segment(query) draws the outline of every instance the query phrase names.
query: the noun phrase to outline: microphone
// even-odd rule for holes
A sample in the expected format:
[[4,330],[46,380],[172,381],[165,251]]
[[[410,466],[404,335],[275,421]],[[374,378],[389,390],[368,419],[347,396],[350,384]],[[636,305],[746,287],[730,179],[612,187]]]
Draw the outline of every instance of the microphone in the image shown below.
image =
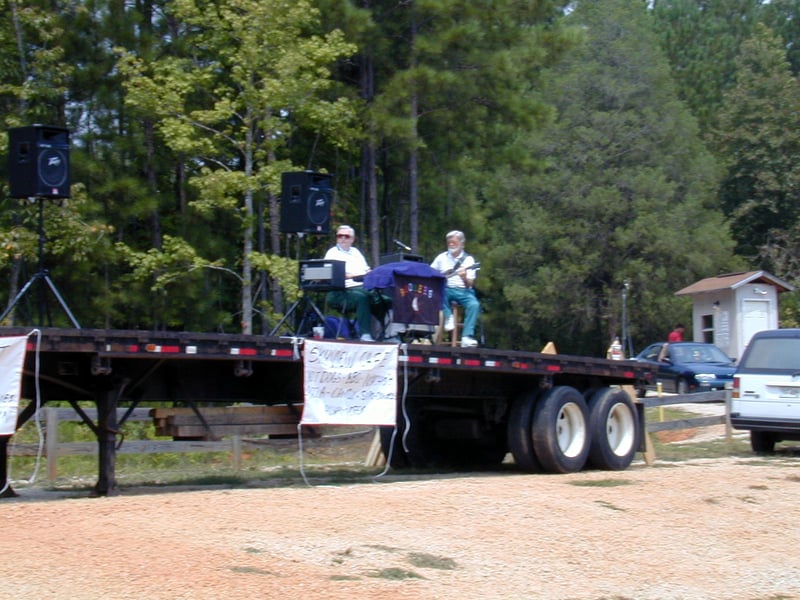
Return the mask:
[[412,248],[403,243],[396,239],[392,241],[398,246],[404,250],[408,252],[411,252]]

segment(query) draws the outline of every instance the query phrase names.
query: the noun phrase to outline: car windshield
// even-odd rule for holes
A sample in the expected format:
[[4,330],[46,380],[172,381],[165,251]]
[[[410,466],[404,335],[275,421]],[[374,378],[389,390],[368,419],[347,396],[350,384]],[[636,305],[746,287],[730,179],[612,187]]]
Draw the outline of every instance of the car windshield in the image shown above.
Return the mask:
[[672,348],[672,361],[678,363],[685,363],[689,362],[696,363],[727,363],[732,362],[730,358],[716,346],[703,344],[693,345],[686,345],[676,346]]
[[746,354],[743,358],[742,368],[751,369],[773,369],[800,370],[800,338],[774,338],[764,337],[752,340]]

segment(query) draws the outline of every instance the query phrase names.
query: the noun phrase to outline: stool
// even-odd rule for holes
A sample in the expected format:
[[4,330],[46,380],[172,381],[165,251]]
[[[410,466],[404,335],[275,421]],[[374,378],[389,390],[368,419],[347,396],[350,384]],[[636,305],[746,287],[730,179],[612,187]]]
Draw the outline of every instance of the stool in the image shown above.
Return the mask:
[[444,325],[445,320],[444,315],[444,311],[440,311],[440,321],[436,337],[436,344],[443,344],[445,335],[450,335],[450,345],[454,347],[458,346],[463,328],[463,307],[456,302],[451,302],[450,305],[454,320],[454,329],[450,332],[445,332]]

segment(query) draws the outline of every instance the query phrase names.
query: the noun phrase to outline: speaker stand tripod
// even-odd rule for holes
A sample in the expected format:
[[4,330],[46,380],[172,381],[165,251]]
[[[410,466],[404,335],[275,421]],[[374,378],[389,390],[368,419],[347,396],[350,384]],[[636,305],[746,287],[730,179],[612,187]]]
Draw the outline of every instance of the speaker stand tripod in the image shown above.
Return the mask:
[[274,336],[287,321],[302,307],[301,317],[293,334],[295,336],[300,336],[309,331],[316,321],[311,313],[312,310],[318,319],[320,324],[325,325],[325,319],[324,315],[317,305],[310,299],[304,294],[292,304],[287,312],[270,333],[270,336]]
[[44,267],[44,243],[45,239],[44,230],[43,208],[44,198],[37,198],[39,203],[38,226],[38,270],[22,288],[0,317],[0,322],[4,321],[18,303],[35,283],[40,282],[39,307],[39,325],[44,325],[45,312],[49,314],[46,308],[45,290],[40,285],[46,285],[56,298],[72,324],[75,328],[80,329],[79,324]]

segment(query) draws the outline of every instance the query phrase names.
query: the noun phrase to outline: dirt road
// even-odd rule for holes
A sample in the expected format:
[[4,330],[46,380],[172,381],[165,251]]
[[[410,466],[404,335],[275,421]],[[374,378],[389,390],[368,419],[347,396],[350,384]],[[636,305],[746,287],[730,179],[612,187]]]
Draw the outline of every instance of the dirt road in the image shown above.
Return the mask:
[[177,598],[434,599],[674,599],[755,600],[800,598],[800,460],[791,457],[763,460],[755,457],[702,460],[646,466],[639,461],[622,473],[590,471],[567,475],[488,474],[397,476],[353,485],[272,487],[256,482],[246,489],[126,490],[118,497],[93,499],[24,491],[20,498],[0,501],[0,519],[6,552],[0,564],[0,587],[6,597],[20,599],[173,599]]

